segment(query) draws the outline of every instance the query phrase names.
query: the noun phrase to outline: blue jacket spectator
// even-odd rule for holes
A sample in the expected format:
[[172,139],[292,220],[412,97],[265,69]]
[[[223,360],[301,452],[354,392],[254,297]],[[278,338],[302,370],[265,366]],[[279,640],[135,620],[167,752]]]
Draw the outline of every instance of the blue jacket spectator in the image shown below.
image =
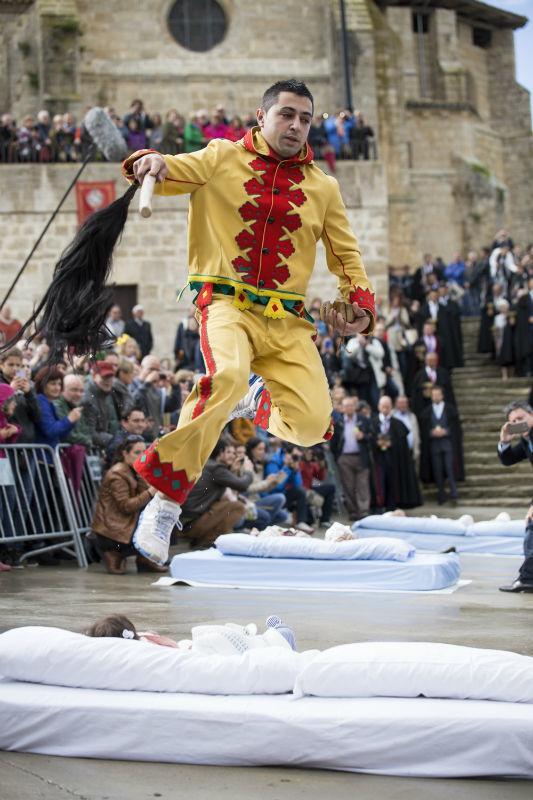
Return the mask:
[[462,286],[464,285],[465,271],[465,263],[459,252],[454,255],[454,260],[444,269],[444,277],[446,281]]
[[307,500],[307,493],[304,487],[300,467],[302,452],[294,445],[287,453],[281,449],[276,451],[270,461],[265,466],[265,476],[282,472],[284,472],[288,478],[275,486],[272,491],[278,493],[283,492],[285,496],[287,509],[295,512],[296,522],[296,528],[308,534],[312,533],[313,529],[307,522],[310,512]]
[[265,476],[282,472],[286,474],[286,479],[271,490],[278,493],[294,487],[299,488],[303,486],[302,476],[298,468],[286,465],[288,454],[280,448],[274,453],[272,457],[267,463],[265,467]]
[[354,124],[353,117],[345,111],[341,111],[336,115],[331,115],[325,120],[324,125],[329,143],[335,150],[336,156],[339,157],[348,155],[350,151],[350,131]]
[[[82,413],[80,408],[73,408],[66,417],[60,418],[54,405],[54,401],[60,397],[63,387],[63,375],[58,369],[43,367],[37,374],[35,378],[35,387],[40,410],[40,419],[36,427],[36,443],[47,445],[54,448],[67,437],[80,418]],[[51,456],[47,452],[47,460],[51,460]]]

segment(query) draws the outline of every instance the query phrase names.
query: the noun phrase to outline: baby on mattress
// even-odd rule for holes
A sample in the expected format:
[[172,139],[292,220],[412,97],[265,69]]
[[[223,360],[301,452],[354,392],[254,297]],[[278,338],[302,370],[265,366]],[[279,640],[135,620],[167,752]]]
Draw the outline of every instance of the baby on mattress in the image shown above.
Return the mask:
[[[256,528],[251,528],[250,535],[259,538],[292,537],[311,539],[312,537],[308,534],[295,528],[276,525],[269,525],[261,531]],[[335,522],[326,530],[324,538],[327,541],[340,541],[353,540],[359,538],[358,532],[351,530],[349,526],[344,525],[338,522]]]
[[257,626],[253,623],[243,626],[230,623],[223,625],[206,625],[194,626],[191,630],[191,639],[177,641],[153,631],[137,632],[134,624],[125,616],[116,614],[107,616],[97,621],[86,631],[86,635],[93,637],[106,637],[130,639],[144,641],[157,645],[191,651],[197,654],[206,655],[216,654],[231,655],[253,649],[261,649],[267,647],[282,647],[296,651],[296,641],[294,631],[285,625],[278,616],[272,615],[267,618],[264,633],[258,635]]

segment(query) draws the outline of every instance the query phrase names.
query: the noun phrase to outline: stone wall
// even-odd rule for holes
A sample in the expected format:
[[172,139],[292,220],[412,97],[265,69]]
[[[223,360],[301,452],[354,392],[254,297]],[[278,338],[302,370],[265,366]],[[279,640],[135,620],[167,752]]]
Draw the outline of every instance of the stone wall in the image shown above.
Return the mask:
[[[113,277],[117,285],[138,285],[138,301],[144,305],[147,319],[153,323],[157,353],[168,356],[172,349],[176,327],[192,297],[187,290],[177,306],[176,295],[187,279],[187,197],[155,198],[153,217],[144,221],[136,212],[134,199],[122,241],[116,252]],[[0,198],[0,297],[4,293],[78,168],[73,165],[2,165],[0,169],[0,183],[5,189]],[[386,183],[382,164],[373,162],[340,164],[338,176],[351,225],[358,237],[367,269],[381,298],[386,294],[388,254],[388,219]],[[21,320],[29,316],[35,303],[44,293],[59,255],[75,235],[77,223],[74,193],[69,197],[23,275],[10,301],[14,314]],[[326,268],[324,248],[319,244],[315,271],[309,287],[309,299],[316,295],[334,300],[336,280]],[[93,163],[84,171],[83,180],[102,180],[117,179],[117,195],[123,191],[124,185],[115,165]]]
[[304,3],[288,3],[283,0],[271,0],[262,6],[260,15],[255,5],[243,0],[223,1],[229,22],[227,33],[222,42],[208,52],[197,54],[180,46],[171,35],[166,22],[170,0],[152,0],[149,14],[150,36],[146,36],[147,12],[145,4],[134,5],[128,0],[113,0],[112,37],[108,0],[77,0],[80,19],[87,19],[82,36],[83,56],[81,63],[81,93],[85,100],[127,109],[133,97],[149,98],[149,109],[163,111],[175,107],[184,111],[205,107],[210,109],[220,102],[232,113],[254,112],[264,89],[276,80],[294,75],[307,79],[313,84],[318,109],[330,109],[332,104],[330,58],[331,43],[327,4],[316,0],[308,0]]

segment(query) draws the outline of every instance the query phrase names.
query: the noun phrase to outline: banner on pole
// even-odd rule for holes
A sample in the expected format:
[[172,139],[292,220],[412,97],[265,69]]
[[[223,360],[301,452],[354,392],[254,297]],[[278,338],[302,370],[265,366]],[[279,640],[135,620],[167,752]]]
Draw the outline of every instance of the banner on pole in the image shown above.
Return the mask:
[[115,181],[93,182],[84,182],[78,181],[76,184],[76,195],[78,224],[81,226],[86,219],[93,213],[102,209],[109,205],[115,198]]

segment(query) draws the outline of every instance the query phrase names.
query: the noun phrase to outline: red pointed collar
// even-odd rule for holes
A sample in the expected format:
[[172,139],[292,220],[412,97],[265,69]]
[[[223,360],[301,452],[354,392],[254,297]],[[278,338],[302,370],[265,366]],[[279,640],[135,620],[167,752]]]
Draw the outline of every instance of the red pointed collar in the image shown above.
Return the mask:
[[295,163],[308,164],[313,160],[314,156],[313,150],[307,142],[298,155],[288,159],[282,159],[266,142],[260,133],[260,129],[256,126],[248,130],[241,141],[246,149],[252,153],[266,156],[267,154],[259,150],[256,146],[254,139],[254,134],[258,134],[262,143],[269,148],[268,156],[278,161],[282,161],[290,163]]

